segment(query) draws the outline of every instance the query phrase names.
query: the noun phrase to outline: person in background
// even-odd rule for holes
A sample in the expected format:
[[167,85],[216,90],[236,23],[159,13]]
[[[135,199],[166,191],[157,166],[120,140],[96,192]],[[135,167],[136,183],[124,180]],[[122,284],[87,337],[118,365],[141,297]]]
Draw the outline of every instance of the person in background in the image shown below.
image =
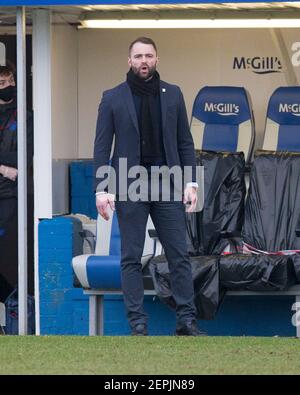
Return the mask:
[[[7,297],[17,285],[18,281],[17,222],[17,184],[18,174],[17,151],[17,100],[15,74],[14,66],[8,65],[6,66],[0,66],[0,301],[4,302]],[[33,146],[33,132],[32,115],[29,111],[27,114],[27,154],[28,158],[27,162],[28,184],[28,241],[30,245],[29,251],[33,251],[32,245],[33,241],[33,193],[32,170]],[[28,292],[33,294],[33,256],[28,256],[28,273],[29,275]]]

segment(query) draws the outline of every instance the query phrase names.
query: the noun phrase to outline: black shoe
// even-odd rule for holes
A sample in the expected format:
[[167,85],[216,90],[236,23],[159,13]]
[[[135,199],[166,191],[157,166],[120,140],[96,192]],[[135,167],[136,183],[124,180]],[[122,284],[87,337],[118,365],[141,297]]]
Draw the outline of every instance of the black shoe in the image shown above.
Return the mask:
[[196,321],[190,321],[192,322],[187,322],[186,324],[182,326],[178,329],[176,329],[176,331],[175,335],[180,336],[207,336],[207,334],[199,329],[197,326]]
[[147,328],[146,324],[144,324],[140,323],[142,324],[137,324],[132,330],[131,335],[136,336],[147,336]]

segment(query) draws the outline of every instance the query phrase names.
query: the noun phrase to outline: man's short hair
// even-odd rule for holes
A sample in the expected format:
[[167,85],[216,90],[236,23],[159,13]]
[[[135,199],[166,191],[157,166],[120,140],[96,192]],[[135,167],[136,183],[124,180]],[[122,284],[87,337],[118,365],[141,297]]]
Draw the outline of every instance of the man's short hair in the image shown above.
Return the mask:
[[139,37],[132,42],[129,47],[129,56],[130,56],[132,48],[136,43],[140,43],[152,45],[156,52],[157,54],[157,48],[155,43],[151,38],[145,37]]
[[7,66],[0,65],[0,75],[3,76],[8,76],[12,74],[13,76],[15,73],[15,68],[11,65],[5,65]]

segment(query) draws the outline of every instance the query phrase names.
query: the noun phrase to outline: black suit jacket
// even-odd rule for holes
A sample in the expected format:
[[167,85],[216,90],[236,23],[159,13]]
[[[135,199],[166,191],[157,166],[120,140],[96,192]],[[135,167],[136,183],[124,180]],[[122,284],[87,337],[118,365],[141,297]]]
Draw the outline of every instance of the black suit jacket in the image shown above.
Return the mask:
[[[116,172],[117,180],[119,173],[119,158],[126,158],[128,169],[133,166],[140,165],[140,135],[137,116],[132,94],[128,83],[125,82],[112,89],[104,92],[99,108],[94,147],[94,169],[95,181],[94,186],[96,191],[98,183],[102,181],[106,177],[96,178],[97,169],[101,166],[108,165],[113,141],[113,137],[115,137],[114,148],[111,163]],[[160,81],[160,93],[163,141],[167,164],[169,168],[176,166],[191,166],[193,170],[191,179],[186,181],[196,181],[196,161],[193,141],[188,122],[185,105],[182,93],[179,87]],[[116,192],[118,194],[118,186]]]

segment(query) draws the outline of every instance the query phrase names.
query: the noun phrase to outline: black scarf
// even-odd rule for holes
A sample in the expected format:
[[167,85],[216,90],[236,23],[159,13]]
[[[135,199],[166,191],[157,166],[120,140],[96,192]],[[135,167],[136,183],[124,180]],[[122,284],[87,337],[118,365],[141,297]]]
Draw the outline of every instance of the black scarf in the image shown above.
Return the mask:
[[140,78],[130,69],[127,74],[127,81],[134,95],[143,96],[154,96],[158,94],[159,92],[159,87],[160,79],[159,72],[155,71],[151,79],[147,81],[144,80]]
[[147,81],[140,78],[130,69],[127,75],[127,83],[129,84],[132,94],[141,98],[141,107],[140,114],[137,114],[139,123],[141,142],[141,162],[147,164],[147,163],[151,164],[153,158],[154,160],[161,157],[163,148],[161,138],[160,123],[159,96],[160,77],[157,71],[155,71],[151,79]]

